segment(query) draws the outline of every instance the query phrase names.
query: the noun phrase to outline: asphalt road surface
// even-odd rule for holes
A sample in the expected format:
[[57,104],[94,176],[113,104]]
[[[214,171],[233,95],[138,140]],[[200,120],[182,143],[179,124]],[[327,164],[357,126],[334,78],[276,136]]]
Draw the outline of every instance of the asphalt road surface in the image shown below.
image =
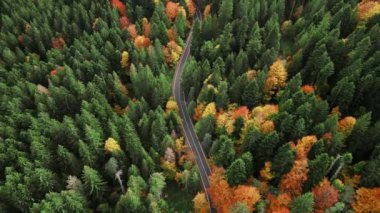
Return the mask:
[[[178,105],[179,110],[179,114],[182,120],[182,128],[184,135],[186,139],[186,143],[191,150],[194,154],[196,163],[199,171],[202,187],[205,193],[210,206],[211,212],[216,212],[215,208],[212,207],[211,200],[209,195],[206,189],[210,186],[208,177],[211,173],[210,167],[209,167],[206,156],[201,145],[199,140],[195,132],[193,123],[188,113],[187,109],[187,105],[184,94],[181,87],[181,77],[186,63],[190,55],[191,44],[192,38],[192,29],[187,38],[185,46],[183,52],[179,61],[177,65],[172,85],[173,96]],[[201,19],[201,13],[197,9],[196,18]]]

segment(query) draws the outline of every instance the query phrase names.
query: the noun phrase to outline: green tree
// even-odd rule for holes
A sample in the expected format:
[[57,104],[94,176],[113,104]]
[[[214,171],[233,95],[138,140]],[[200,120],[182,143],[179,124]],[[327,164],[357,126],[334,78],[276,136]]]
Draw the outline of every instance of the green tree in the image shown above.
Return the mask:
[[291,213],[311,213],[313,212],[314,198],[312,193],[308,192],[294,199],[291,204]]
[[247,177],[247,172],[246,170],[244,161],[241,159],[236,159],[228,168],[226,171],[226,175],[228,182],[231,186],[236,186],[245,182]]
[[102,178],[97,171],[86,165],[85,165],[83,169],[83,173],[82,178],[86,192],[90,195],[92,195],[96,197],[96,198],[100,198],[102,194],[105,190],[105,183]]
[[225,135],[221,135],[218,140],[214,141],[210,152],[213,157],[213,159],[217,165],[222,166],[220,165],[226,166],[230,165],[233,161],[235,157],[235,153],[234,144],[232,140]]
[[277,152],[273,158],[272,163],[271,171],[274,176],[273,182],[278,182],[282,176],[290,171],[293,165],[296,156],[296,152],[292,149],[290,144],[288,143],[287,143],[283,145],[277,150]]
[[30,211],[34,213],[35,212],[57,212],[61,213],[68,212],[82,212],[89,211],[89,209],[87,205],[87,200],[79,193],[75,191],[71,190],[66,191],[65,189],[65,191],[61,191],[60,193],[55,192],[51,192],[47,194],[46,193],[45,199],[44,199],[38,203],[34,203]]
[[328,154],[324,153],[322,154],[317,156],[315,159],[308,162],[309,167],[308,178],[304,185],[304,191],[309,191],[312,187],[320,182],[326,176],[332,160],[331,159]]

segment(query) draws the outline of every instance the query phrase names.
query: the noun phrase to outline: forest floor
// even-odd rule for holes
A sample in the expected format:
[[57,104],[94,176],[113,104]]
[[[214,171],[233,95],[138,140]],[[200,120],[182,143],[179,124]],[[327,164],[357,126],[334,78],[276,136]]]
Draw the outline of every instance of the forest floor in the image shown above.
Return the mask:
[[169,203],[170,207],[176,211],[176,212],[183,213],[193,212],[193,205],[192,200],[194,196],[193,194],[184,190],[180,189],[176,183],[172,182],[168,182],[163,192],[166,200],[170,201]]

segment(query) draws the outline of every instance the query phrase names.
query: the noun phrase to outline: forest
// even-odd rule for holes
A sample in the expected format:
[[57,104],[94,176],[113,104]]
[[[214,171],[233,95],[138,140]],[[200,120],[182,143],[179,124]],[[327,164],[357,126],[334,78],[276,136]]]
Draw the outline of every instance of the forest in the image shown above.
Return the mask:
[[[0,0],[0,212],[123,212],[140,213],[149,212],[246,213],[250,212],[275,213],[376,213],[380,212],[380,0],[75,0]],[[173,95],[175,75],[181,71],[180,85],[186,106],[185,113],[194,125],[185,125],[181,104]],[[190,143],[198,143],[205,154],[212,173],[204,180],[204,172]],[[187,137],[183,128],[194,128],[196,139]]]

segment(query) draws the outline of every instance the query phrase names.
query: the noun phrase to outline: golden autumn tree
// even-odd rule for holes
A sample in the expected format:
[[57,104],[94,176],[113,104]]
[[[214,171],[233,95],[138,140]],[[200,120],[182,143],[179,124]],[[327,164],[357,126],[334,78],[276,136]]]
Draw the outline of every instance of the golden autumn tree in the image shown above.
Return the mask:
[[121,60],[120,63],[122,68],[127,68],[129,64],[129,53],[127,51],[123,51],[121,56]]
[[137,36],[134,43],[137,48],[148,47],[150,44],[150,39],[142,35],[138,35],[140,36]]
[[105,144],[104,148],[107,152],[114,153],[121,151],[121,147],[120,146],[116,140],[112,138],[108,138],[105,142]]
[[194,198],[193,200],[194,204],[194,211],[197,213],[206,213],[210,212],[210,207],[208,201],[207,201],[205,193],[201,192],[199,192]]
[[174,40],[172,40],[168,42],[167,47],[163,47],[163,51],[165,58],[166,62],[170,65],[172,66],[176,64],[178,61],[182,53],[182,47],[177,44]]
[[325,178],[321,182],[318,186],[315,186],[312,190],[312,192],[314,196],[314,203],[315,201],[314,208],[316,213],[323,213],[326,209],[331,207],[337,202],[339,198],[339,194],[338,190],[331,185],[330,181]]
[[265,161],[265,166],[260,171],[260,179],[265,182],[267,182],[269,181],[273,178],[273,174],[272,176],[270,169],[271,169],[271,162],[267,161],[266,163]]
[[287,71],[285,67],[285,63],[283,60],[279,59],[277,59],[271,66],[268,72],[268,76],[265,83],[264,87],[264,91],[270,94],[274,91],[284,87],[286,85],[287,75]]
[[379,187],[370,189],[368,188],[362,188],[364,187],[360,188],[356,191],[355,201],[352,204],[353,210],[354,208],[355,213],[376,213],[380,212],[380,189]]
[[212,102],[208,104],[202,114],[202,118],[209,116],[209,115],[214,116],[216,115],[216,106],[215,102]]
[[163,158],[161,158],[161,162],[160,166],[163,170],[164,175],[169,179],[172,180],[175,178],[177,169],[176,166],[175,162],[171,162],[167,160],[166,160]]
[[173,98],[172,96],[168,101],[166,105],[166,112],[168,112],[173,111],[178,112],[179,110],[177,103]]

